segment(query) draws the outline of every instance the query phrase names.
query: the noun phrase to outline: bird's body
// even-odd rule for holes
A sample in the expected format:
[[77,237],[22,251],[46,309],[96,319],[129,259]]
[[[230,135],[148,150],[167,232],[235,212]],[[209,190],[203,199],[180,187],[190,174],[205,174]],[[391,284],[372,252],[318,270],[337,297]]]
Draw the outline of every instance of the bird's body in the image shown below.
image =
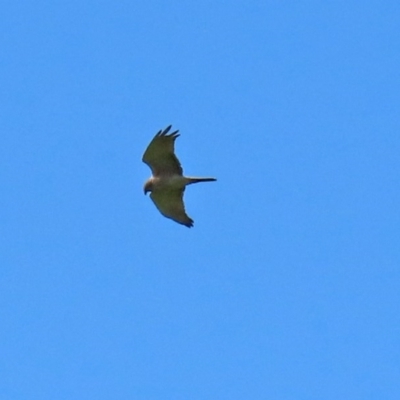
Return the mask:
[[150,183],[151,187],[152,187],[152,191],[161,190],[168,188],[181,189],[185,187],[187,183],[187,179],[181,175],[175,174],[173,175],[163,177],[157,176],[151,176],[148,180],[147,182]]
[[183,171],[179,161],[174,152],[174,141],[179,136],[177,131],[167,135],[172,126],[168,126],[164,131],[159,131],[148,146],[143,156],[143,161],[152,169],[152,176],[145,182],[144,189],[145,194],[150,191],[150,196],[156,206],[163,215],[175,221],[188,227],[193,227],[193,220],[186,214],[183,202],[183,195],[186,186],[195,183],[202,182],[215,181],[215,178],[207,178],[187,177],[183,176]]

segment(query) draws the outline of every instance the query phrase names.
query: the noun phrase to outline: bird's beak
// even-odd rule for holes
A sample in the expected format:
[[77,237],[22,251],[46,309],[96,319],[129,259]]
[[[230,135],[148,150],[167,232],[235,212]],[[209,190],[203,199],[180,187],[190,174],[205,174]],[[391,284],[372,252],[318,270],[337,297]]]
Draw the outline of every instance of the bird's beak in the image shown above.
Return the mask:
[[148,190],[144,189],[144,195],[147,195]]

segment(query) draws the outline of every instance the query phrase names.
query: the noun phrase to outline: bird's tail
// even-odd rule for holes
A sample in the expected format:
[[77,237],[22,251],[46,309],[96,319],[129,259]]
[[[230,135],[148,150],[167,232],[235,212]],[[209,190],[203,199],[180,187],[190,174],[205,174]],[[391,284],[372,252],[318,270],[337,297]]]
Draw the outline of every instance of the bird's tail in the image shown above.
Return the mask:
[[209,182],[216,181],[216,179],[214,178],[201,178],[193,177],[189,177],[187,178],[188,182],[187,185],[188,185],[201,182]]

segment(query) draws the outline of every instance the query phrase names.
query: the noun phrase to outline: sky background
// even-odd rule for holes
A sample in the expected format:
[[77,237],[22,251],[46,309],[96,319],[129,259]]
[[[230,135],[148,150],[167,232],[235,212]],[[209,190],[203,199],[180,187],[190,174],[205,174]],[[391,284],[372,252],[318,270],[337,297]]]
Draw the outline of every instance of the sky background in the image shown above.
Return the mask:
[[[400,156],[400,3],[396,1],[201,1],[195,2],[148,0],[50,2],[38,1],[2,1],[0,8],[0,398],[5,400],[122,399],[148,400],[247,399],[300,400],[375,399],[400,399]],[[219,182],[190,186],[185,195],[187,213],[196,221],[192,230],[162,217],[142,189],[151,172],[140,158],[155,133],[170,124],[181,132],[175,148],[187,175],[216,176]]]

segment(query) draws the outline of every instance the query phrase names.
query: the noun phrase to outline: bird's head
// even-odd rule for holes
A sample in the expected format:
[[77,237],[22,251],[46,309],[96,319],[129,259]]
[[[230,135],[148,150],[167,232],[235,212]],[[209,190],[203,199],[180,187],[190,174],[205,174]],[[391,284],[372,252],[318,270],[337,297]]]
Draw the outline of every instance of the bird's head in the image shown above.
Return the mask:
[[149,180],[145,182],[144,187],[144,194],[146,195],[147,193],[152,191],[153,187],[153,182],[150,180]]

